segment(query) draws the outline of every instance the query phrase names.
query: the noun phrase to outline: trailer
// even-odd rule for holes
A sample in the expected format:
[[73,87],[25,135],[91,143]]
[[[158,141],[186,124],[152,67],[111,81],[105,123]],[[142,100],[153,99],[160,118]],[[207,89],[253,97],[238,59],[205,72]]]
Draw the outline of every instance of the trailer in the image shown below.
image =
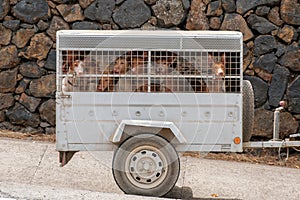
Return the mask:
[[[112,167],[112,173],[117,184],[126,194],[133,194],[155,196],[163,196],[173,188],[177,181],[180,171],[180,163],[178,152],[194,151],[201,152],[242,152],[244,147],[254,147],[299,145],[298,141],[274,142],[267,141],[258,143],[250,142],[254,116],[254,96],[251,83],[243,79],[243,68],[242,59],[243,41],[241,32],[229,31],[144,31],[138,30],[102,31],[63,30],[57,32],[57,62],[56,123],[56,148],[59,153],[60,162],[63,167],[77,151],[114,151]],[[277,123],[274,128],[279,128]]]

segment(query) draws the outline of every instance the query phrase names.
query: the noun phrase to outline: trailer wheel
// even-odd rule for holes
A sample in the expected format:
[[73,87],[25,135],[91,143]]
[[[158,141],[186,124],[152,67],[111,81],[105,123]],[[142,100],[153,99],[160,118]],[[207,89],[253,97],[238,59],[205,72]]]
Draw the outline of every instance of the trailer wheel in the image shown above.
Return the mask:
[[243,142],[247,142],[250,141],[251,136],[253,128],[254,118],[254,95],[252,86],[249,80],[243,80]]
[[124,193],[149,196],[162,196],[168,193],[175,185],[179,176],[180,168],[180,163],[178,155],[174,148],[167,140],[160,136],[147,133],[143,133],[129,138],[123,142],[115,152],[112,165],[113,175],[117,184]]

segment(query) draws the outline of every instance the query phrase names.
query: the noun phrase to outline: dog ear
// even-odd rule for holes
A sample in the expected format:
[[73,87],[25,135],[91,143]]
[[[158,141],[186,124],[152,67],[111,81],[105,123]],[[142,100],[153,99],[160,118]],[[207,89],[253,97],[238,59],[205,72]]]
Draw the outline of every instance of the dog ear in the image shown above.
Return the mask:
[[148,58],[148,51],[144,51],[143,53],[143,57],[146,58]]
[[208,53],[208,63],[213,63],[214,61],[213,57],[211,53]]
[[176,57],[172,55],[168,56],[167,59],[168,63],[172,64],[176,59]]
[[221,57],[221,61],[224,65],[225,67],[226,61],[226,57],[224,52]]

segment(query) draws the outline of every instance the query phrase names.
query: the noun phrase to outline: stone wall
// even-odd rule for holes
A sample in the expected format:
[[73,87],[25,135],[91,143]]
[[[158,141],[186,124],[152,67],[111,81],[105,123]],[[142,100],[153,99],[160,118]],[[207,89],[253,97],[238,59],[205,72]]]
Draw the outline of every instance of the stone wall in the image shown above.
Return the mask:
[[22,131],[41,132],[49,134],[55,132],[55,61],[56,31],[63,29],[130,29],[134,28],[147,29],[154,29],[161,28],[191,30],[240,30],[244,36],[244,77],[252,82],[255,93],[256,119],[255,134],[270,138],[272,131],[272,114],[271,110],[278,106],[280,100],[288,101],[287,112],[283,115],[282,134],[295,133],[298,129],[300,117],[300,5],[299,0],[263,0],[257,1],[239,0],[86,0],[0,0],[0,128]]

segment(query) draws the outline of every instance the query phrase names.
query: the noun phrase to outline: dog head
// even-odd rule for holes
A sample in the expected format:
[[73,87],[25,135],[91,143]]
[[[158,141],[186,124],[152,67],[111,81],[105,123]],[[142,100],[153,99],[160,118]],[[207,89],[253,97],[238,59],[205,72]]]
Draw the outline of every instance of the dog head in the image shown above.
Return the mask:
[[97,90],[99,92],[108,92],[113,90],[113,86],[114,82],[113,77],[106,76],[110,73],[108,72],[104,72],[102,75],[102,76],[98,83]]
[[212,73],[216,76],[221,77],[225,77],[226,71],[225,67],[226,63],[226,59],[225,54],[222,54],[221,59],[222,60],[218,60],[210,54],[209,53],[208,57],[210,65],[212,69]]
[[155,73],[158,74],[163,74],[165,75],[171,72],[174,69],[170,66],[173,64],[174,60],[174,58],[170,57],[167,58],[165,57],[161,58],[159,58],[155,60],[155,66],[154,64],[155,69]]
[[113,73],[116,74],[125,74],[128,69],[129,64],[126,59],[125,57],[120,57],[116,59],[114,63],[113,69]]
[[132,57],[130,61],[130,64],[132,73],[137,74],[143,74],[145,66],[145,59],[142,57]]
[[71,66],[70,65],[69,72],[67,72],[71,74],[75,73],[77,75],[83,74],[84,66],[84,65],[83,61],[77,60],[75,60]]

